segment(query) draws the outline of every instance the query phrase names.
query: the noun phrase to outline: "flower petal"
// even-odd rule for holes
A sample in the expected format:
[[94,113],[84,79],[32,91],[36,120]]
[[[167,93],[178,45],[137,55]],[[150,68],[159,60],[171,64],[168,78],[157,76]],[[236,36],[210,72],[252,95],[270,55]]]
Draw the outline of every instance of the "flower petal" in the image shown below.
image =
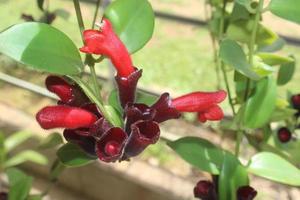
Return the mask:
[[226,98],[227,94],[225,91],[221,90],[220,91],[214,92],[196,92],[190,93],[174,99],[172,101],[172,106],[175,107],[178,111],[183,112],[200,112],[209,108],[213,105],[221,102]]
[[111,124],[104,118],[103,117],[98,120],[91,126],[89,130],[90,132],[90,134],[99,139],[100,138],[111,128],[112,128]]
[[104,18],[102,22],[101,31],[93,30],[86,30],[83,34],[85,46],[79,49],[81,52],[100,55],[104,55],[110,58],[111,61],[115,67],[117,71],[119,76],[124,77],[128,76],[135,71],[132,62],[131,58],[128,51],[125,46],[115,33],[114,33],[112,25],[109,20]]
[[212,106],[206,110],[203,111],[198,113],[198,118],[200,122],[206,122],[207,120],[216,121],[223,119],[224,115],[224,114],[221,108],[217,105],[214,105]]
[[41,127],[45,129],[58,128],[68,128],[73,129],[83,127],[87,127],[93,124],[97,119],[97,117],[92,113],[80,108],[65,106],[59,105],[61,106],[49,106],[44,108],[37,113],[36,118]]

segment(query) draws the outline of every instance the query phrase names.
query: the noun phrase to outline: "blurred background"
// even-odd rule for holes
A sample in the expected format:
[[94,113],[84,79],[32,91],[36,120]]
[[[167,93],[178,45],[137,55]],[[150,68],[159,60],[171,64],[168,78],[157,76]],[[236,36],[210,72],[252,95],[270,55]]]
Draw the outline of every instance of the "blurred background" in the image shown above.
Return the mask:
[[[143,69],[143,75],[139,83],[140,89],[154,95],[167,91],[173,96],[197,90],[206,91],[216,90],[218,87],[225,88],[222,80],[218,80],[215,72],[211,39],[205,23],[206,15],[204,6],[205,0],[150,0],[156,15],[155,29],[152,39],[144,48],[133,55],[133,60],[136,67]],[[129,163],[101,164],[99,170],[115,175],[105,181],[112,181],[111,185],[117,184],[120,188],[103,189],[99,188],[100,193],[108,195],[103,197],[96,194],[91,194],[88,189],[81,189],[88,184],[94,184],[83,181],[82,187],[69,185],[67,176],[61,184],[70,191],[70,196],[63,197],[55,194],[51,199],[76,199],[71,195],[77,192],[84,196],[80,199],[120,199],[129,200],[150,198],[151,194],[158,194],[151,199],[192,199],[192,187],[199,179],[206,179],[210,177],[191,167],[174,154],[163,142],[159,143],[149,148],[140,156]],[[47,74],[26,70],[6,56],[0,54],[0,131],[8,134],[21,124],[29,125],[23,122],[32,118],[31,124],[35,124],[33,118],[36,112],[45,105],[53,104],[53,99],[46,97],[38,86],[44,87],[44,80]],[[164,137],[175,139],[184,135],[191,135],[203,137],[227,149],[232,149],[232,133],[221,133],[217,123],[208,123],[204,125],[197,122],[193,114],[189,114],[179,121],[171,121],[164,124],[162,129]],[[30,17],[39,20],[43,15],[37,5],[35,0],[0,0],[0,31],[14,24],[23,22]],[[65,33],[75,42],[79,48],[82,44],[72,0],[49,0],[49,11],[55,13],[56,17],[52,25]],[[270,14],[265,14],[264,23],[286,39],[287,44],[280,53],[284,55],[292,54],[300,61],[300,26],[280,19]],[[297,200],[300,196],[300,190],[253,177],[252,185],[260,191],[257,199]],[[107,91],[112,81],[112,74],[109,65],[106,61],[97,65],[97,73],[103,82],[104,91]],[[95,1],[91,0],[81,0],[81,6],[86,27],[90,27],[94,15]],[[279,94],[285,98],[287,89],[293,93],[300,92],[299,84],[300,80],[300,68],[296,66],[296,72],[292,81],[288,84],[279,88]],[[252,154],[253,150],[245,146],[242,151],[245,158]],[[228,103],[224,102],[222,106],[230,118],[230,112]],[[33,132],[44,133],[37,125],[32,125]],[[121,188],[127,188],[132,184],[139,189],[126,190]],[[115,177],[121,177],[124,182],[116,182]],[[137,195],[126,196],[130,192]],[[100,21],[102,9],[97,20]],[[37,189],[43,184],[36,184]],[[96,183],[102,180],[91,180]],[[44,173],[38,173],[42,178]],[[103,6],[108,2],[102,2]],[[58,189],[55,193],[60,194]]]

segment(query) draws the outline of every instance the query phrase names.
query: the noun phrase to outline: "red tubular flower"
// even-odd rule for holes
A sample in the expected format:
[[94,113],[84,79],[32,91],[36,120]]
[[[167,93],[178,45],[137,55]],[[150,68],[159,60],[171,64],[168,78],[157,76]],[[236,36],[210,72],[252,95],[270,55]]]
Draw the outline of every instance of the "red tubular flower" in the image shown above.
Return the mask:
[[203,181],[199,181],[194,188],[194,196],[197,198],[204,200],[217,200],[217,197],[215,188],[213,183],[209,181],[201,180]]
[[118,87],[120,103],[124,109],[126,105],[128,103],[134,103],[135,99],[136,88],[138,81],[142,74],[142,70],[136,70],[126,77],[124,77],[117,75],[115,78]]
[[113,162],[118,160],[122,157],[124,149],[128,136],[121,128],[115,127],[108,130],[98,142],[97,140],[96,148],[96,152],[99,159],[105,162]]
[[125,149],[125,153],[124,158],[135,156],[141,153],[147,146],[151,144],[155,144],[158,140],[159,139],[160,131],[158,123],[157,123],[153,121],[139,121],[131,125],[131,132],[127,143]]
[[253,188],[250,186],[241,186],[243,187],[239,187],[237,191],[237,200],[253,200],[257,194],[257,191]]
[[222,109],[216,104],[220,103],[226,98],[227,94],[225,91],[221,90],[220,91],[214,92],[196,92],[181,96],[172,100],[171,106],[175,108],[177,111],[182,112],[198,112],[198,115],[199,121],[204,122],[207,120],[220,120],[222,119],[224,115]]
[[109,57],[116,69],[120,77],[127,77],[135,71],[129,54],[125,46],[122,42],[114,32],[111,22],[107,19],[103,18],[102,22],[101,31],[95,30],[88,30],[84,31],[83,36],[85,45],[79,50],[85,53],[93,54],[102,55]]
[[83,109],[74,107],[60,105],[58,106],[48,106],[44,108],[37,113],[36,118],[41,127],[45,129],[58,128],[68,128],[73,129],[83,127],[87,127],[93,124],[97,119],[97,117],[92,113]]

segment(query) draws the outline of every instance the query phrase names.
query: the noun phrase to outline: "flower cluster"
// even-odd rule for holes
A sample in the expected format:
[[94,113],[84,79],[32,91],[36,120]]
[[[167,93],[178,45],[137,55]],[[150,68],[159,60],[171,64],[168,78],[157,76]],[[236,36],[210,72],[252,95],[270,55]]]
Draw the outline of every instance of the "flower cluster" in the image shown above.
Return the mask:
[[124,127],[118,127],[113,126],[94,103],[90,101],[77,85],[69,82],[64,78],[56,76],[49,76],[46,80],[46,86],[48,90],[56,94],[60,99],[57,106],[48,106],[39,111],[36,116],[37,120],[42,128],[46,129],[57,128],[65,128],[63,134],[67,141],[78,145],[88,153],[92,155],[97,155],[99,159],[106,162],[110,162],[126,160],[141,153],[148,145],[156,143],[159,139],[160,133],[159,123],[166,121],[166,120],[179,118],[182,112],[197,112],[200,121],[204,122],[208,120],[219,120],[223,118],[223,112],[217,104],[223,101],[226,97],[226,92],[222,91],[212,92],[195,92],[172,99],[168,93],[163,93],[153,105],[148,105],[135,102],[135,97],[136,87],[139,79],[142,75],[142,71],[133,66],[131,58],[125,46],[114,32],[111,24],[108,19],[103,19],[101,30],[86,30],[84,33],[85,45],[80,50],[85,53],[103,55],[107,57],[111,60],[117,71],[115,79],[117,84],[120,103],[123,109],[123,115]]
[[[203,180],[199,181],[194,188],[194,194],[195,198],[198,198],[204,200],[217,200],[218,198],[218,188],[217,183],[218,185],[217,179],[212,182],[211,181]],[[257,191],[253,188],[250,186],[240,186],[236,192],[236,199],[239,200],[253,200],[257,194]]]

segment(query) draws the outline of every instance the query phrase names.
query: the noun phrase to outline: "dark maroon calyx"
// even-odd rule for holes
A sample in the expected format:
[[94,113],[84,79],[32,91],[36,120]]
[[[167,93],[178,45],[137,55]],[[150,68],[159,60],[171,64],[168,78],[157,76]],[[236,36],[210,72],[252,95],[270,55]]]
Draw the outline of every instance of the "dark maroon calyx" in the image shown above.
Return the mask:
[[198,198],[204,200],[217,200],[217,197],[215,188],[213,183],[209,181],[203,180],[201,181],[199,181],[194,188],[194,194],[195,198]]
[[51,75],[46,78],[45,83],[48,90],[56,94],[60,99],[60,101],[58,101],[58,104],[66,104],[72,106],[80,106],[84,104],[91,102],[88,98],[81,90],[77,85],[73,84],[69,84],[66,80],[59,76],[57,76]]
[[124,151],[124,147],[127,141],[127,135],[122,129],[117,127],[114,127],[110,129],[97,141],[96,148],[97,155],[99,159],[105,162],[114,162],[118,160],[122,157]]
[[158,140],[160,135],[160,131],[158,123],[153,121],[139,121],[131,125],[131,132],[126,145],[125,150],[125,155],[123,159],[127,159],[127,158],[135,156],[141,153],[147,146],[151,144],[155,144]]
[[253,188],[250,186],[241,186],[243,187],[239,187],[237,191],[237,200],[253,200],[257,194],[257,191]]
[[84,151],[90,155],[94,156],[96,155],[96,151],[95,147],[96,141],[93,136],[83,135],[81,131],[83,130],[74,129],[76,130],[70,129],[65,129],[63,133],[64,138],[69,142],[77,145],[83,149]]
[[300,94],[296,94],[298,95],[294,95],[291,97],[291,101],[294,108],[299,110],[300,108]]
[[135,101],[135,96],[137,84],[139,79],[142,75],[142,70],[137,70],[137,69],[127,77],[116,76],[115,79],[117,83],[119,93],[119,97],[120,103],[123,108],[125,108],[127,103],[134,103]]
[[277,134],[279,141],[283,142],[281,143],[286,143],[290,141],[292,137],[292,134],[288,128],[284,127],[283,127],[279,129],[277,133]]
[[103,117],[99,119],[89,128],[89,131],[90,135],[91,135],[97,138],[98,139],[100,139],[111,127],[112,129],[112,125]]
[[143,120],[153,120],[154,117],[156,113],[156,110],[151,109],[150,107],[144,104],[134,104],[131,103],[127,104],[125,109],[124,109],[126,125],[125,123],[125,129],[127,133],[130,133],[131,130],[130,129],[132,124],[138,121]]
[[176,119],[180,117],[181,116],[180,112],[179,112],[171,105],[171,101],[172,101],[168,93],[163,93],[159,98],[150,108],[156,110],[156,115],[155,113],[154,121],[160,123],[167,120],[172,119]]

